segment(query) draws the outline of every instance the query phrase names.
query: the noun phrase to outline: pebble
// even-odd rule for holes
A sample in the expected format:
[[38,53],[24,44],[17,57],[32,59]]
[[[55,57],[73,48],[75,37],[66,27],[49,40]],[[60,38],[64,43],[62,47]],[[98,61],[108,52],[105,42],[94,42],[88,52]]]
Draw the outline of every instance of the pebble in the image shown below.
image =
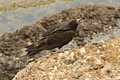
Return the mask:
[[76,67],[80,65],[80,62],[78,61],[76,61],[73,63],[73,67]]
[[[49,78],[47,77],[43,77],[43,79],[42,80],[49,80]],[[35,79],[37,80],[41,80],[42,79]]]
[[84,54],[86,51],[84,47],[80,49],[80,53]]
[[26,48],[22,48],[21,51],[22,52],[21,56],[23,56],[27,55],[28,52],[26,51],[27,49]]
[[97,64],[93,63],[92,66],[94,69],[95,70],[99,69],[98,68]]
[[26,44],[30,45],[33,43],[29,42]]
[[120,64],[120,54],[117,58],[118,63]]
[[62,57],[64,53],[59,53],[59,57]]
[[105,56],[104,55],[100,55],[100,58],[105,61]]
[[120,80],[120,76],[119,75],[116,79],[116,80]]
[[54,70],[57,71],[57,67],[55,66],[54,65]]
[[71,59],[65,59],[64,63],[68,65],[71,64],[73,64],[74,61]]
[[106,47],[107,45],[104,44],[102,47]]
[[0,53],[0,57],[4,54]]
[[82,72],[78,71],[79,72],[74,73],[75,78],[78,79],[81,75],[82,77]]
[[108,63],[103,67],[103,71],[105,71],[110,70],[110,69],[112,66],[112,64]]
[[66,69],[69,70],[73,68],[73,65],[69,64],[71,65],[68,65]]
[[100,50],[97,50],[97,53],[100,53]]
[[69,55],[69,51],[65,51],[64,54],[65,55]]
[[6,63],[7,61],[4,57],[0,57],[0,60],[2,63]]

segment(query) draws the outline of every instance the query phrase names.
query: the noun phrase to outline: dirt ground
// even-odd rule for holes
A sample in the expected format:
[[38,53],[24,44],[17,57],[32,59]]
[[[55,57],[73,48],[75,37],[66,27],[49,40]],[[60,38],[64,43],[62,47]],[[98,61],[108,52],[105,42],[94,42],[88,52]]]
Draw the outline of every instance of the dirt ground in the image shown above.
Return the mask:
[[[52,80],[55,76],[59,79],[59,76],[64,76],[60,79],[64,79],[66,80],[71,78],[76,79],[83,79],[87,76],[87,80],[91,80],[92,79],[96,80],[102,79],[100,80],[109,79],[119,79],[120,69],[118,65],[119,65],[119,38],[111,41],[103,42],[99,44],[98,43],[92,44],[87,45],[87,41],[84,39],[87,38],[90,40],[93,38],[90,36],[97,34],[106,32],[111,30],[118,26],[117,21],[120,17],[120,7],[115,7],[100,5],[89,6],[91,5],[87,6],[80,6],[75,8],[67,9],[69,10],[64,10],[61,12],[52,16],[44,18],[32,25],[25,26],[19,30],[15,32],[11,33],[7,33],[3,34],[0,38],[0,75],[2,80],[12,80],[12,79],[16,74],[18,72],[22,69],[24,68],[26,69],[22,70],[24,75],[29,75],[29,77],[27,77],[20,75],[18,75],[22,73],[20,72],[14,79],[15,80],[21,80],[21,76],[24,78],[23,80],[30,78],[33,80],[35,79],[37,75],[41,77],[39,78],[47,79],[51,77]],[[83,28],[78,28],[78,30],[76,36],[71,43],[71,45],[66,45],[69,51],[62,53],[57,53],[57,54],[51,50],[49,51],[43,51],[38,54],[31,57],[27,56],[25,50],[24,52],[24,48],[26,44],[33,43],[37,41],[41,38],[42,33],[53,26],[54,28],[62,22],[67,22],[72,19],[76,19],[80,18],[85,21],[85,27]],[[41,70],[36,69],[40,64],[44,66],[43,67],[39,69]],[[47,68],[49,72],[49,74],[46,74],[46,73]],[[38,74],[34,74],[33,69]],[[97,77],[92,77],[92,75],[97,75]],[[35,66],[29,67],[33,64],[35,64]],[[60,74],[58,75],[53,75],[56,73]],[[38,62],[37,64],[38,66],[36,66],[36,62]],[[60,65],[56,65],[60,63],[62,64]],[[27,74],[31,72],[31,75]],[[62,75],[64,74],[69,74],[67,75]],[[33,75],[33,78],[30,77]],[[42,75],[38,75],[39,73]],[[82,49],[80,48],[83,47]],[[73,48],[78,48],[76,49]],[[66,56],[71,56],[69,57]],[[113,67],[110,66],[115,66]],[[26,70],[25,72],[23,71]],[[65,73],[62,72],[67,72]]]

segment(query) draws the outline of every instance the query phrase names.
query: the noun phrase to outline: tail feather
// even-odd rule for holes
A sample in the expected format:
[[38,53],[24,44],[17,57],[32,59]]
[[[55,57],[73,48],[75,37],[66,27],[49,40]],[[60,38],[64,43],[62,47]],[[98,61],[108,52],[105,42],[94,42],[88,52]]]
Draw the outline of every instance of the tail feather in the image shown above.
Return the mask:
[[26,45],[25,48],[31,48],[31,49],[35,46],[33,45]]
[[27,55],[30,55],[28,56],[33,55],[34,55],[43,50],[41,49],[37,49],[39,50],[26,50],[28,51]]
[[42,48],[38,48],[33,45],[28,45],[30,46],[24,46],[28,49],[26,51],[28,52],[27,55],[33,55],[43,50]]
[[[33,55],[45,49],[46,49],[46,42],[45,44],[46,38],[42,38],[41,40],[34,44],[25,46],[27,49],[26,51],[28,51],[27,55]],[[37,44],[39,45],[36,45]]]

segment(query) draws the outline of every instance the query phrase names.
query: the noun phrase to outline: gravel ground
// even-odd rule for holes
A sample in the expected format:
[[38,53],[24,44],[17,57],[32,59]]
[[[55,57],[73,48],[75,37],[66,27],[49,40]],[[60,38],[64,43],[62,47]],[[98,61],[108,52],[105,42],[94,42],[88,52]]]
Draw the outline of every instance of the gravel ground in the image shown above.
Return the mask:
[[[92,39],[91,36],[97,34],[109,31],[113,29],[118,26],[116,22],[120,17],[120,7],[114,7],[101,5],[99,6],[93,5],[95,6],[81,6],[74,8],[69,9],[61,12],[52,16],[44,18],[32,25],[26,26],[15,32],[11,33],[7,33],[3,34],[0,38],[0,72],[1,80],[12,80],[16,73],[27,66],[30,62],[35,61],[36,61],[36,59],[41,57],[40,61],[41,60],[42,62],[37,65],[42,65],[41,63],[45,64],[46,65],[43,65],[43,71],[42,73],[40,69],[40,74],[43,74],[46,68],[44,70],[44,66],[47,67],[49,72],[53,71],[53,73],[48,74],[44,74],[45,79],[47,79],[46,75],[50,75],[54,77],[56,75],[51,75],[55,72],[58,73],[63,76],[63,78],[67,78],[73,77],[76,76],[76,78],[80,78],[82,79],[86,77],[91,77],[91,75],[103,75],[102,80],[105,76],[105,78],[113,78],[114,80],[114,76],[119,78],[118,73],[119,73],[118,62],[116,61],[118,58],[117,56],[119,56],[117,52],[112,53],[111,50],[112,52],[115,48],[111,46],[111,48],[106,44],[107,45],[104,45],[106,43],[100,43],[102,44],[107,47],[103,48],[101,44],[102,48],[98,49],[97,45],[92,46],[87,45],[91,48],[87,49],[87,47],[81,48],[83,49],[83,53],[81,53],[81,51],[80,47],[85,45],[88,42],[84,39],[87,38],[90,40]],[[43,51],[38,54],[31,57],[27,56],[26,57],[26,52],[24,52],[24,46],[29,43],[33,43],[37,41],[41,38],[41,34],[51,27],[56,27],[54,26],[60,25],[61,22],[67,22],[72,19],[78,19],[76,18],[81,18],[85,23],[85,27],[83,28],[78,28],[78,30],[76,36],[73,40],[69,45],[66,45],[67,49],[72,51],[64,52],[67,54],[61,53],[51,53],[53,52],[52,50],[48,51]],[[65,71],[65,67],[68,75],[66,75],[67,77],[61,73],[63,68]],[[112,71],[107,70],[108,73],[103,74],[105,70],[103,69],[110,68]],[[107,48],[112,49],[107,51],[110,53],[105,52],[105,54],[104,52],[106,48]],[[32,67],[34,68],[29,67],[31,70],[36,69],[33,65]],[[68,69],[69,71],[73,71],[73,74],[72,72],[70,77],[70,73],[67,70]],[[56,65],[59,64],[60,61],[63,67],[58,67],[61,66],[61,65]],[[78,73],[77,72],[76,70],[80,68],[80,72]],[[104,54],[102,56],[105,60],[101,58],[100,54]],[[75,65],[76,59],[79,63],[80,60],[80,64],[76,63]],[[46,58],[50,59],[52,60],[50,60],[46,62]],[[55,70],[61,70],[61,72],[60,73],[56,71]],[[115,71],[118,74],[112,74],[112,72],[114,72]],[[54,55],[56,55],[55,59],[53,59]],[[31,71],[30,73],[34,76],[35,76]],[[92,48],[95,49],[92,53]],[[48,57],[45,58],[45,57],[47,53]],[[110,66],[115,66],[113,70],[112,67]],[[79,48],[77,49],[72,50],[74,49],[73,48]],[[48,63],[49,61],[49,65],[44,63]],[[95,73],[97,70],[98,74]],[[97,78],[95,79],[100,78],[100,77],[95,77]],[[115,55],[116,57],[114,57],[114,53]],[[87,70],[86,72],[83,70]],[[84,75],[85,73],[85,76],[80,76]],[[109,77],[110,73],[111,77]],[[117,48],[116,51],[118,51]],[[40,76],[43,77],[43,75]],[[72,64],[71,66],[69,65]],[[54,71],[53,68],[55,69]],[[57,79],[57,74],[56,77]],[[114,46],[114,42],[113,45]],[[38,61],[39,62],[39,58]],[[74,66],[73,65],[74,62]]]
[[100,43],[88,44],[81,48],[69,50],[70,51],[66,51],[63,53],[51,53],[48,55],[44,57],[37,59],[33,62],[32,62],[19,72],[17,74],[14,78],[13,80],[120,80],[120,36],[119,38],[106,41],[101,41]]

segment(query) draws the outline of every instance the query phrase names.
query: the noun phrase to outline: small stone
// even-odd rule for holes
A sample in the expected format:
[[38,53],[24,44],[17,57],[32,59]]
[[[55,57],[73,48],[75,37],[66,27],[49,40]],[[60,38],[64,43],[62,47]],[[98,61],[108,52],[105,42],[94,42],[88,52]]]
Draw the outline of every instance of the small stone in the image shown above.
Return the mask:
[[0,53],[0,57],[4,54]]
[[97,53],[100,53],[100,50],[97,50]]
[[28,41],[27,45],[31,45],[33,43],[29,42]]
[[105,56],[104,55],[100,55],[101,59],[105,61]]
[[80,62],[77,61],[73,63],[73,67],[77,67],[79,64],[80,66]]
[[57,56],[55,55],[54,54],[52,58],[54,59],[57,59]]
[[27,49],[26,48],[22,48],[21,51],[22,52],[21,56],[23,56],[27,55],[28,52],[26,51]]
[[116,79],[116,80],[120,80],[120,76],[119,75]]
[[7,62],[5,58],[3,57],[1,57],[0,60],[2,63],[6,63]]
[[54,68],[55,72],[57,69],[57,67],[55,65]]
[[60,52],[59,57],[62,57],[64,53],[61,53]]
[[51,72],[47,73],[50,75],[54,75],[55,74]]
[[104,43],[104,40],[99,41],[103,43]]
[[80,49],[80,53],[85,53],[86,51],[84,47]]
[[118,49],[119,53],[120,55],[120,49]]
[[41,71],[45,71],[45,69],[42,65],[40,68]]
[[78,59],[77,58],[77,57],[73,51],[70,55],[70,58],[74,60]]
[[116,45],[112,44],[110,44],[114,47]]
[[65,51],[64,54],[68,54],[69,56],[69,51]]
[[73,66],[72,65],[68,65],[66,69],[68,70],[72,69]]
[[105,43],[102,47],[106,47]]
[[91,80],[89,78],[85,78],[85,80]]
[[81,75],[82,77],[82,72],[79,71],[74,74],[74,75],[77,80]]
[[94,57],[92,56],[86,56],[86,61],[88,61]]
[[10,62],[7,68],[9,70],[13,70],[15,65],[14,63]]
[[112,66],[110,63],[107,63],[104,67],[103,69],[106,71],[110,69]]
[[99,69],[98,68],[97,64],[93,63],[92,66],[94,69],[95,70]]
[[[49,80],[49,78],[47,77],[43,77],[43,79],[42,80]],[[42,79],[35,79],[37,80],[41,80]]]
[[71,55],[69,56],[72,56],[73,57],[75,53],[73,52],[69,54]]
[[120,54],[117,58],[118,63],[120,64]]
[[112,29],[112,26],[109,26],[109,29]]
[[68,64],[72,64],[74,61],[71,59],[65,59],[64,63]]
[[101,62],[101,60],[97,59],[97,63],[98,62],[97,64],[103,64]]
[[62,55],[66,56],[69,56],[69,52],[67,52]]

